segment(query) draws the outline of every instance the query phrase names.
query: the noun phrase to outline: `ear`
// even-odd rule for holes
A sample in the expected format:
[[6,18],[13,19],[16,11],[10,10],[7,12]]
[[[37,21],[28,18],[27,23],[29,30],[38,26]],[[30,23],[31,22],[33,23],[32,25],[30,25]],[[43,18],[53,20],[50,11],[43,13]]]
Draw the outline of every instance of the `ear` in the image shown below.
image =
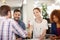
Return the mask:
[[8,14],[11,14],[11,11],[8,11]]

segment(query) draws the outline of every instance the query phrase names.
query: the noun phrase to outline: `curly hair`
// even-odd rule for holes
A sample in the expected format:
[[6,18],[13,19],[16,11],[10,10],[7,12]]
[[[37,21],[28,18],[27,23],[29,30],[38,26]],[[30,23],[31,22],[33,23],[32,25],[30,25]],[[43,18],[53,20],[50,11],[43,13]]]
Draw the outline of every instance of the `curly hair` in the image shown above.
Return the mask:
[[53,10],[50,16],[50,21],[53,22],[54,22],[53,18],[54,14],[58,19],[59,24],[60,22],[60,10],[55,10],[57,9]]

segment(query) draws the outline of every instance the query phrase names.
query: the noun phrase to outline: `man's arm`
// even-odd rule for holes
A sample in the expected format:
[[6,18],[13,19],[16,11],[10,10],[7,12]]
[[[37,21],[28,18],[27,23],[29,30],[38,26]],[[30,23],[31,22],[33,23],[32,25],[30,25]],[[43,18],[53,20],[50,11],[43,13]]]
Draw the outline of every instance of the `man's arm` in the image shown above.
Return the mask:
[[27,33],[26,32],[26,31],[21,28],[19,24],[18,26],[18,23],[15,21],[13,21],[12,24],[13,28],[13,32],[16,33],[16,34],[21,36],[25,38]]

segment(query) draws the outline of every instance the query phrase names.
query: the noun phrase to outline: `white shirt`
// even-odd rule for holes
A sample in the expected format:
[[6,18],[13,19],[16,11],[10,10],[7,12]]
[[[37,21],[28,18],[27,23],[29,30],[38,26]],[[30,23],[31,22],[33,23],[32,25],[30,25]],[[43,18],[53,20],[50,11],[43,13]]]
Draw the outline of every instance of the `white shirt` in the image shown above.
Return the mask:
[[41,23],[37,23],[35,20],[31,22],[30,21],[30,25],[33,25],[33,38],[37,38],[40,37],[40,34],[41,36],[44,29],[48,29],[48,27],[47,22],[44,18]]
[[7,19],[6,17],[0,17],[0,40],[13,40],[13,34],[16,33],[18,35],[20,35],[25,38],[26,37],[26,33],[25,30],[24,30],[19,26],[17,22],[11,19]]

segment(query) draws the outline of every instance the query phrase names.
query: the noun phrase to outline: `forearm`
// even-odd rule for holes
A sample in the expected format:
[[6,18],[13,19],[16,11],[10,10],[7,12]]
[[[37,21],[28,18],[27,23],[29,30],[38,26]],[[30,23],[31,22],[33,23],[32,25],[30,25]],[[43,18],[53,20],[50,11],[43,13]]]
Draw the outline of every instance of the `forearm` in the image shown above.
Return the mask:
[[28,33],[28,37],[31,37],[32,35],[33,27],[31,26],[30,25]]
[[45,29],[41,35],[40,34],[40,39],[43,39],[44,38],[46,34],[46,30]]
[[12,24],[13,28],[13,32],[16,33],[18,34],[16,35],[19,35],[23,37],[24,38],[25,38],[27,33],[26,34],[25,30],[24,30],[19,26],[21,25],[17,25],[19,24],[14,21]]
[[44,30],[43,34],[42,32],[42,37],[45,37],[46,33],[46,30]]

